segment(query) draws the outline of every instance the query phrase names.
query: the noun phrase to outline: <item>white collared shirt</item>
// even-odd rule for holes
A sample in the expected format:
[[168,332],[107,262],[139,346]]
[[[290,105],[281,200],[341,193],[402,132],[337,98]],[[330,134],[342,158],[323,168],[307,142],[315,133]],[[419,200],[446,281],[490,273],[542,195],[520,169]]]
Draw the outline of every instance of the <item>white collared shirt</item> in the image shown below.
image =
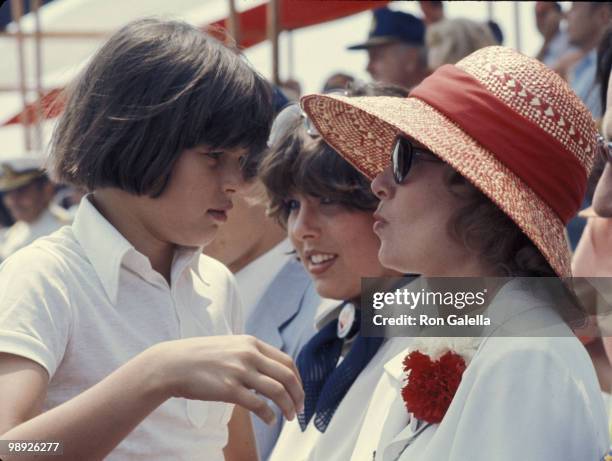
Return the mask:
[[[74,223],[14,254],[0,268],[0,351],[26,357],[42,365],[51,375],[44,410],[52,408],[74,397],[98,382],[145,349],[160,342],[196,336],[226,335],[242,332],[242,312],[233,277],[221,263],[201,254],[200,248],[182,248],[176,251],[171,271],[171,285],[152,268],[148,259],[136,250],[96,209],[86,197],[81,202]],[[202,402],[171,398],[154,411],[105,459],[132,461],[158,459],[187,460],[223,460],[222,448],[227,444],[227,424],[234,406],[218,402]]]

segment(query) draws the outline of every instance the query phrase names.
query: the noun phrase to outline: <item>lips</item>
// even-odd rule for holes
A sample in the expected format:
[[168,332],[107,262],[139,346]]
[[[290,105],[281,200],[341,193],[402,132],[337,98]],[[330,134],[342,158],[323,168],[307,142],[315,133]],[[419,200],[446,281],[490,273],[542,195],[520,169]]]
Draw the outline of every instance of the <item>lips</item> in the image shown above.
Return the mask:
[[219,210],[208,210],[206,213],[216,221],[221,222],[226,222],[227,220],[227,214],[225,211]]
[[377,233],[387,224],[387,222],[377,210],[373,215],[373,217],[375,221],[373,225],[373,230],[376,234]]
[[228,217],[227,212],[233,208],[233,204],[231,202],[215,209],[211,209],[207,210],[207,214],[211,217],[216,221],[221,222],[226,222]]
[[304,253],[303,261],[307,269],[311,274],[316,275],[320,275],[327,271],[336,261],[339,255],[332,253],[328,253],[315,250],[309,250]]
[[386,221],[382,214],[382,200],[373,214],[373,217],[376,222],[377,221],[386,222]]

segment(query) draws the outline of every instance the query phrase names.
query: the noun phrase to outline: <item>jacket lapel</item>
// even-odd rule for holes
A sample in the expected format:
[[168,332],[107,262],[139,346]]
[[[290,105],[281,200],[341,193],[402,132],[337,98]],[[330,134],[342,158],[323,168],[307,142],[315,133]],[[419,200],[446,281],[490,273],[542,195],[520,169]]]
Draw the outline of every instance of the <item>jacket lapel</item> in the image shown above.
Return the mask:
[[418,420],[408,413],[401,395],[401,391],[404,385],[403,361],[407,353],[405,349],[385,364],[384,368],[385,372],[384,378],[388,383],[388,398],[386,403],[388,410],[382,429],[381,436],[376,452],[376,460],[389,461],[397,461],[405,449],[410,444],[431,425]]
[[247,320],[246,327],[247,333],[251,334],[273,346],[283,350],[285,341],[282,335],[282,327],[288,322],[300,311],[304,297],[310,281],[301,264],[294,260],[289,260],[281,269],[262,296]]

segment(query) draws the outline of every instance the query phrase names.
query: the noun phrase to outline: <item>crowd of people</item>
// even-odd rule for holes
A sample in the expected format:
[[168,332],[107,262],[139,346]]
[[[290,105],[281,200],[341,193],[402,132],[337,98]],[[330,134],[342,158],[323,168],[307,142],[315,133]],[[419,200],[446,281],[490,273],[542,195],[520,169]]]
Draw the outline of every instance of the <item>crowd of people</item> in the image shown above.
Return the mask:
[[[341,71],[328,77],[320,94],[301,96],[297,81],[275,87],[254,71],[237,50],[184,23],[150,18],[131,22],[113,35],[89,62],[67,93],[66,107],[55,128],[47,166],[37,157],[0,157],[1,220],[0,261],[0,440],[62,441],[64,459],[159,460],[381,461],[608,460],[611,443],[612,342],[606,308],[605,293],[577,292],[572,277],[612,277],[612,213],[612,2],[574,2],[566,12],[558,2],[535,2],[535,22],[544,42],[536,57],[527,57],[505,46],[499,24],[446,17],[443,2],[421,2],[422,17],[384,7],[372,11],[372,26],[364,42],[350,46],[347,52],[368,52],[369,83]],[[497,278],[505,283],[491,288],[491,308],[503,313],[498,323],[507,332],[529,323],[537,331],[528,338],[496,334],[465,338],[373,337],[363,333],[362,280],[372,279],[376,290],[422,284],[433,277]],[[539,280],[559,280],[567,298],[580,303],[582,323],[598,321],[599,335],[565,318],[554,295]],[[2,453],[2,459],[34,459],[39,453]]]

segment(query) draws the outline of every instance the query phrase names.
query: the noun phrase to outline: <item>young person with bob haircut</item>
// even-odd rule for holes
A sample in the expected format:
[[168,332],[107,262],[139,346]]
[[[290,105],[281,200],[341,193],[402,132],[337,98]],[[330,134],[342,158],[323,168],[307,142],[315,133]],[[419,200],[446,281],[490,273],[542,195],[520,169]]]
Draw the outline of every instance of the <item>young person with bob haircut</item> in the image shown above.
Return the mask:
[[[313,129],[297,105],[287,107],[276,119],[270,137],[271,148],[262,159],[258,174],[268,191],[270,213],[285,226],[297,256],[314,282],[315,287],[320,296],[344,301],[336,304],[324,304],[315,315],[316,334],[304,345],[296,360],[305,389],[305,410],[296,421],[286,422],[268,461],[283,461],[287,459],[341,461],[350,458],[371,390],[382,374],[382,364],[398,352],[380,338],[363,337],[359,331],[361,283],[363,277],[398,277],[399,273],[382,267],[377,257],[380,242],[372,230],[373,220],[372,214],[379,201],[371,192],[369,181],[330,148]],[[355,85],[346,91],[347,95],[405,97],[408,93],[399,86],[382,85]]]
[[[202,246],[211,241],[232,207],[232,196],[244,182],[242,167],[247,157],[264,149],[272,118],[271,94],[267,82],[247,65],[238,53],[183,22],[142,19],[124,26],[98,51],[71,90],[64,113],[54,133],[51,155],[54,174],[61,180],[91,192],[81,202],[73,224],[12,255],[0,268],[0,432],[2,440],[53,440],[63,444],[63,459],[94,460],[196,459],[219,460],[257,459],[247,408],[270,423],[274,414],[262,397],[271,398],[291,420],[304,402],[298,373],[289,357],[252,337],[236,335],[242,328],[241,309],[233,278],[222,264],[201,254]],[[40,453],[19,454],[19,460],[34,459]]]
[[487,47],[472,54],[455,65],[443,65],[404,99],[312,95],[302,98],[303,109],[325,140],[372,181],[372,191],[381,201],[374,215],[374,230],[381,240],[380,263],[395,270],[435,277],[531,277],[510,280],[494,292],[488,308],[499,316],[497,324],[505,331],[516,329],[515,337],[492,334],[477,338],[421,338],[385,364],[385,373],[374,389],[351,460],[447,461],[499,461],[559,459],[602,460],[608,445],[605,411],[595,373],[586,351],[564,321],[556,304],[565,298],[552,298],[542,277],[571,277],[569,249],[564,234],[565,223],[579,210],[596,151],[603,148],[590,112],[556,73],[534,60],[504,47]]

